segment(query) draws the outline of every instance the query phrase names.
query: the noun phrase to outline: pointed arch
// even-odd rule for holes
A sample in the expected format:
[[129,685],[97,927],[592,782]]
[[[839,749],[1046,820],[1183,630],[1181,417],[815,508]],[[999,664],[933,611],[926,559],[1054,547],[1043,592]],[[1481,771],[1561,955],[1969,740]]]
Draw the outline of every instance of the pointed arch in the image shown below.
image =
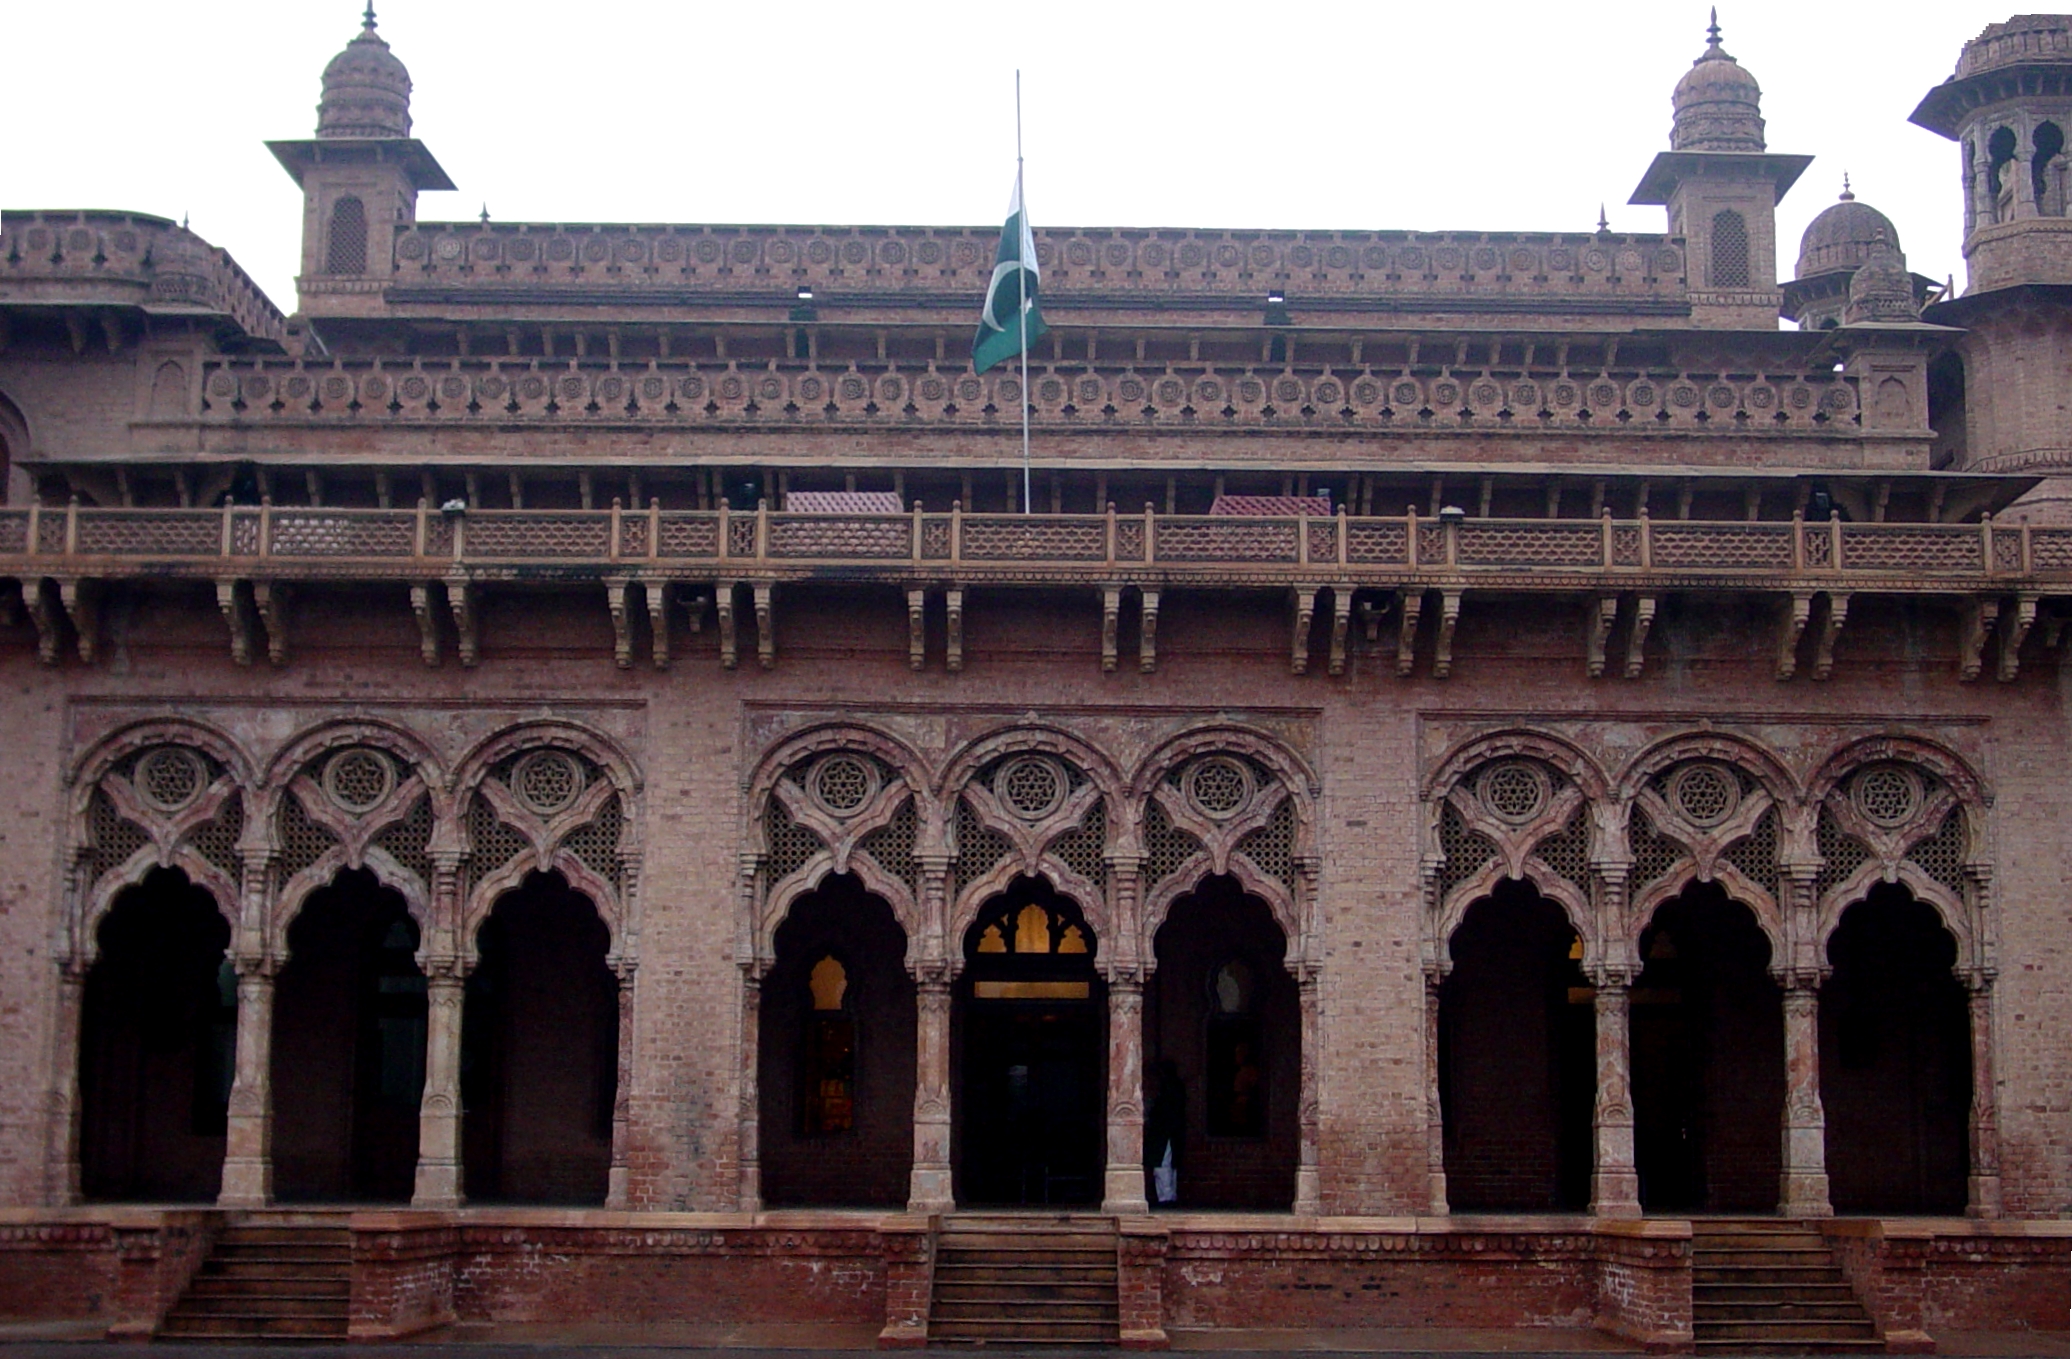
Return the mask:
[[1482,733],[1457,743],[1442,756],[1425,779],[1421,795],[1426,801],[1436,801],[1482,765],[1503,758],[1530,758],[1542,761],[1566,775],[1589,801],[1603,800],[1609,792],[1609,782],[1595,759],[1579,745],[1557,734],[1523,726]]
[[1659,775],[1684,762],[1704,759],[1732,765],[1753,777],[1776,802],[1789,806],[1804,796],[1798,780],[1776,754],[1757,742],[1728,731],[1681,732],[1659,739],[1635,754],[1619,773],[1610,795],[1628,801]]

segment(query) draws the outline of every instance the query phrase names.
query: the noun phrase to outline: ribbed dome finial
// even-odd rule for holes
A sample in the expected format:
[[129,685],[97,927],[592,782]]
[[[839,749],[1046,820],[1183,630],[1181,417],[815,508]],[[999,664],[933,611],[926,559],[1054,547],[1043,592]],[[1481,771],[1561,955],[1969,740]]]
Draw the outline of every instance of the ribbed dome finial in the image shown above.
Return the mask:
[[373,2],[369,0],[363,13],[363,28],[325,68],[317,134],[321,138],[408,138],[411,124],[409,109],[411,83],[407,70],[376,31],[377,23]]
[[1671,148],[1678,151],[1762,152],[1765,148],[1759,84],[1722,46],[1716,7],[1711,13],[1706,47],[1677,85],[1672,98],[1674,113]]

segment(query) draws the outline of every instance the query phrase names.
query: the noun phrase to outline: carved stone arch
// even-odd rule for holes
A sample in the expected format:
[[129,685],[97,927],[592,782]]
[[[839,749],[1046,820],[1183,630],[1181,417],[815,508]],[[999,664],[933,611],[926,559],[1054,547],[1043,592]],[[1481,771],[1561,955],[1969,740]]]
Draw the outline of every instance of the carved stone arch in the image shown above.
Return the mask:
[[446,813],[448,776],[445,764],[422,737],[404,726],[380,718],[350,717],[328,720],[298,733],[279,749],[268,762],[260,780],[261,804],[253,810],[269,822],[278,810],[278,800],[295,778],[328,754],[358,746],[376,749],[399,761],[404,769],[415,773],[434,800],[435,816],[443,819]]
[[1220,869],[1203,853],[1160,882],[1145,898],[1142,908],[1143,957],[1149,966],[1156,959],[1155,939],[1178,899],[1198,889],[1203,881],[1224,871],[1236,879],[1246,892],[1264,902],[1288,944],[1283,961],[1290,974],[1299,973],[1303,957],[1300,948],[1303,934],[1298,906],[1289,886],[1262,872],[1243,855],[1229,855],[1226,866]]
[[[97,950],[96,931],[116,895],[155,867],[178,867],[209,894],[236,930],[242,896],[235,845],[217,845],[221,863],[211,861],[194,840],[235,804],[243,830],[250,830],[254,764],[242,746],[219,728],[192,719],[176,718],[133,722],[101,738],[74,760],[67,774],[69,801],[66,831],[66,863],[76,876],[57,945],[59,957],[91,960]],[[177,810],[158,809],[137,794],[121,772],[146,753],[165,746],[193,751],[218,770]],[[95,828],[97,799],[134,844],[117,862],[96,863],[96,852],[119,852],[121,846],[99,846]]]
[[332,883],[340,872],[359,867],[371,873],[382,886],[392,889],[403,898],[407,911],[419,929],[421,962],[435,925],[429,888],[414,874],[402,869],[391,856],[377,849],[365,853],[357,865],[348,861],[344,846],[335,846],[281,887],[273,908],[271,923],[272,955],[276,963],[284,965],[290,960],[289,932],[311,895]]
[[1524,874],[1510,875],[1500,859],[1493,859],[1449,892],[1432,921],[1432,959],[1437,975],[1444,976],[1452,970],[1451,941],[1474,904],[1493,895],[1499,884],[1515,876],[1530,883],[1543,897],[1557,904],[1583,943],[1584,955],[1581,964],[1587,974],[1603,960],[1603,945],[1596,922],[1594,908],[1585,893],[1576,885],[1535,863],[1527,863]]
[[1599,801],[1608,796],[1609,783],[1595,759],[1579,746],[1558,734],[1526,728],[1512,728],[1480,734],[1458,743],[1441,758],[1425,780],[1421,795],[1426,802],[1436,802],[1484,764],[1507,758],[1529,758],[1544,762],[1566,776],[1581,792],[1586,800]]
[[1132,828],[1141,823],[1147,801],[1172,770],[1184,766],[1198,757],[1222,753],[1244,755],[1269,770],[1296,801],[1299,831],[1313,845],[1315,801],[1321,792],[1321,781],[1307,761],[1271,733],[1242,724],[1222,723],[1193,728],[1165,740],[1144,756],[1131,779],[1126,810]]
[[[637,966],[644,785],[637,764],[616,739],[587,724],[560,717],[513,721],[482,739],[458,761],[452,781],[450,838],[441,847],[467,857],[458,894],[455,944],[464,958],[473,958],[477,932],[501,895],[521,883],[529,871],[558,872],[591,902],[610,934],[609,960],[615,968]],[[594,768],[604,777],[581,788],[566,805],[547,812],[524,806],[514,793],[489,777],[495,770],[533,754],[558,751]],[[617,833],[610,846],[591,846],[593,852],[612,859],[612,881],[576,849],[578,837],[598,835],[612,806],[617,806]],[[486,848],[475,835],[477,805],[488,808],[485,821],[507,852],[486,867],[478,858]]]
[[1948,784],[1961,804],[1977,814],[1993,806],[1994,793],[1968,761],[1947,746],[1930,738],[1907,734],[1886,734],[1860,738],[1839,748],[1826,759],[1807,782],[1806,795],[1808,802],[1824,801],[1853,772],[1868,765],[1886,762],[1919,765]]
[[1882,864],[1873,859],[1859,867],[1849,878],[1826,893],[1819,904],[1815,948],[1824,967],[1831,938],[1849,908],[1865,901],[1873,888],[1882,883],[1895,883],[1905,886],[1917,900],[1931,907],[1956,944],[1953,971],[1963,980],[1975,965],[1977,940],[1971,911],[1967,903],[1910,861]]
[[1048,724],[1028,723],[1012,726],[973,740],[954,753],[946,763],[936,785],[937,797],[946,808],[979,772],[1001,757],[1023,753],[1047,753],[1076,766],[1096,787],[1118,813],[1129,804],[1120,771],[1106,754],[1072,732]]
[[231,930],[233,941],[239,925],[241,892],[238,883],[184,845],[164,854],[147,845],[122,864],[100,876],[89,888],[80,909],[70,961],[81,967],[91,966],[99,957],[98,928],[118,897],[126,890],[139,884],[156,868],[178,868],[194,886],[208,893]]
[[1775,975],[1789,966],[1790,950],[1782,909],[1773,892],[1752,880],[1735,865],[1722,859],[1715,862],[1709,876],[1701,875],[1700,864],[1688,857],[1664,876],[1650,883],[1630,904],[1624,926],[1628,957],[1639,958],[1639,942],[1661,906],[1697,882],[1716,882],[1733,902],[1747,909],[1771,949],[1769,969]]
[[952,977],[961,974],[964,964],[964,939],[985,903],[1007,890],[1017,877],[1028,876],[1046,879],[1062,894],[1071,898],[1096,937],[1098,958],[1111,959],[1113,952],[1105,894],[1053,855],[1039,855],[1032,865],[1012,857],[1005,858],[969,884],[960,884],[947,933],[947,959]]
[[1611,795],[1628,801],[1661,774],[1682,763],[1704,759],[1733,766],[1753,777],[1776,803],[1788,807],[1802,800],[1803,790],[1795,776],[1776,754],[1752,739],[1724,731],[1683,732],[1660,739],[1636,754],[1620,773]]
[[745,781],[744,815],[750,843],[760,845],[762,813],[779,779],[791,768],[838,751],[869,753],[891,768],[907,785],[917,799],[916,814],[922,814],[922,827],[929,827],[934,820],[933,778],[926,761],[902,740],[875,728],[855,723],[828,721],[788,735],[761,756]]
[[908,887],[866,854],[854,855],[846,870],[836,868],[832,854],[823,850],[781,882],[770,885],[754,922],[754,972],[761,977],[776,962],[775,937],[798,901],[821,887],[829,877],[853,872],[868,891],[886,901],[906,938],[905,965],[911,975],[917,966],[922,935],[919,905]]

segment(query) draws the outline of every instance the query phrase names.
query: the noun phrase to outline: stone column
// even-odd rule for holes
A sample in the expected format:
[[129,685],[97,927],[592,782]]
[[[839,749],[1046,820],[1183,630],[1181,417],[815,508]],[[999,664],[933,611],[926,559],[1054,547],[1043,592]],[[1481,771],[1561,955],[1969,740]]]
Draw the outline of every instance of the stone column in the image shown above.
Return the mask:
[[1314,966],[1305,966],[1297,979],[1300,1016],[1300,1077],[1298,1095],[1298,1144],[1293,1213],[1304,1216],[1316,1216],[1322,1213],[1320,1172],[1321,1110],[1321,1054],[1323,1034],[1321,1010],[1321,979]]
[[1787,976],[1782,998],[1784,1024],[1786,1091],[1782,1137],[1782,1166],[1779,1212],[1788,1218],[1831,1217],[1829,1181],[1825,1168],[1825,1127],[1820,1085],[1818,975],[1800,972]]
[[1971,1164],[1968,1181],[1967,1214],[1975,1218],[1998,1218],[2001,1213],[2001,1179],[1998,1161],[1997,1094],[1994,1071],[1992,1031],[1992,976],[1978,973],[1968,982],[1972,1063],[1972,1098],[1970,1114],[1970,1142]]
[[752,972],[744,970],[741,1009],[738,1127],[739,1149],[737,1198],[739,1211],[752,1214],[761,1212],[759,1146],[759,1057],[761,977]]
[[916,1075],[913,1115],[913,1154],[908,1211],[914,1213],[938,1213],[955,1208],[950,1146],[951,1138],[950,1038],[951,984],[946,965],[937,965],[917,980]]
[[81,1015],[87,964],[77,957],[61,960],[57,980],[52,1038],[46,1161],[46,1200],[51,1207],[77,1204],[81,1197],[80,1138],[78,1101],[80,1058]]
[[1634,1147],[1634,1120],[1630,1073],[1630,995],[1627,977],[1608,972],[1597,980],[1595,991],[1596,1098],[1594,1107],[1592,1215],[1604,1218],[1633,1218],[1641,1215]]
[[1109,1042],[1106,1123],[1107,1154],[1102,1212],[1111,1214],[1136,1215],[1148,1213],[1143,1167],[1144,1150],[1143,1061],[1143,975],[1118,972],[1107,984]]
[[1428,1212],[1442,1217],[1450,1212],[1444,1151],[1445,1143],[1439,1055],[1441,976],[1428,971],[1425,978],[1424,1065],[1427,1112],[1426,1150]]
[[271,1203],[271,1038],[276,969],[270,958],[236,957],[237,989],[234,1077],[228,1103],[225,1156],[217,1205],[227,1208],[260,1208]]
[[606,1208],[624,1210],[630,1207],[630,1120],[631,1092],[634,1073],[634,1003],[637,966],[632,960],[620,959],[616,968],[618,985],[616,1075],[612,1122],[611,1158],[608,1173]]
[[419,1150],[412,1206],[419,1208],[454,1208],[464,1201],[461,1150],[462,1113],[459,1086],[460,1055],[466,971],[459,958],[431,959],[427,967],[427,1002],[426,1074],[420,1109]]

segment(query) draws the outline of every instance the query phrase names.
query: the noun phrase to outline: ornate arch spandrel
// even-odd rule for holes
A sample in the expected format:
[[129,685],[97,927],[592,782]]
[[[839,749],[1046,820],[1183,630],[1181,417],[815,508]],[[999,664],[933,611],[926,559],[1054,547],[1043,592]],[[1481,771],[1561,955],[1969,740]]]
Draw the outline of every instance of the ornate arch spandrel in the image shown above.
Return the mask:
[[1550,766],[1564,775],[1592,802],[1608,797],[1611,785],[1595,759],[1577,744],[1558,734],[1530,728],[1516,727],[1481,733],[1456,743],[1443,755],[1425,779],[1421,795],[1424,800],[1433,803],[1483,765],[1507,758],[1529,758]]
[[1781,758],[1758,742],[1733,733],[1711,730],[1671,734],[1650,744],[1627,761],[1611,791],[1612,796],[1630,800],[1658,776],[1685,762],[1707,760],[1732,766],[1749,774],[1778,805],[1789,807],[1803,800],[1806,791]]

